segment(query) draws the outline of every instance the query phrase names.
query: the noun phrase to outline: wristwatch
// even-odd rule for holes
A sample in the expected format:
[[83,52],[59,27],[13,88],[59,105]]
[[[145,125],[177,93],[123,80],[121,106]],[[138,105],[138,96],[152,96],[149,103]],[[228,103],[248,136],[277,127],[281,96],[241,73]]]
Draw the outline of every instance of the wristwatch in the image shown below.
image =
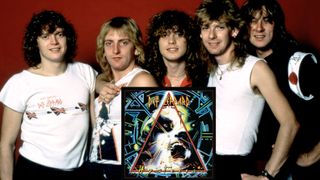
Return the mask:
[[262,176],[266,177],[270,180],[274,180],[274,177],[272,175],[271,176],[267,170],[263,170],[261,173]]

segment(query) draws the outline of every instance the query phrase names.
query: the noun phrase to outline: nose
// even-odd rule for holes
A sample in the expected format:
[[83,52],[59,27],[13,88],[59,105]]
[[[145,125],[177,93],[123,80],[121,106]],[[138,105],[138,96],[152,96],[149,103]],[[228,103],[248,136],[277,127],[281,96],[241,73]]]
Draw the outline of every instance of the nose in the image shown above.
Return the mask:
[[169,36],[169,43],[171,44],[175,44],[176,42],[175,34],[173,33],[172,32]]
[[120,51],[119,46],[116,42],[113,46],[113,52],[114,54],[118,54]]
[[58,41],[57,40],[56,36],[52,34],[48,37],[50,37],[50,43],[53,44],[57,44]]
[[215,29],[214,27],[210,27],[209,30],[209,38],[212,39],[216,38],[216,34]]
[[256,30],[260,32],[263,31],[264,31],[264,29],[263,22],[260,20],[259,20],[256,25]]

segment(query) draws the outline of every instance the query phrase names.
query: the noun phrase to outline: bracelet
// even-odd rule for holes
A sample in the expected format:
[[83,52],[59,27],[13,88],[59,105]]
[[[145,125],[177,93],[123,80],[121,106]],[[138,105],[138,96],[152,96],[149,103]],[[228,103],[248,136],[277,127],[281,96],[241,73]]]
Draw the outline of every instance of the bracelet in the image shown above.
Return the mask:
[[273,180],[274,178],[275,177],[271,176],[267,170],[263,170],[261,173],[262,176],[266,177],[270,180]]

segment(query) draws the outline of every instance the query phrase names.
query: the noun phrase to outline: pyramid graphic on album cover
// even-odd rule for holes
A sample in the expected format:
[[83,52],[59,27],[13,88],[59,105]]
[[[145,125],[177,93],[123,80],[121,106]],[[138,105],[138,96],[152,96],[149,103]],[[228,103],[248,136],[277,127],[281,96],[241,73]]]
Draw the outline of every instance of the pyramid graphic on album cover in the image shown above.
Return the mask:
[[150,131],[146,135],[145,141],[142,145],[136,158],[129,172],[172,172],[170,173],[179,172],[207,172],[207,169],[202,160],[185,125],[185,120],[181,117],[178,105],[177,105],[173,95],[168,93],[160,108],[156,113],[154,121],[152,123]]

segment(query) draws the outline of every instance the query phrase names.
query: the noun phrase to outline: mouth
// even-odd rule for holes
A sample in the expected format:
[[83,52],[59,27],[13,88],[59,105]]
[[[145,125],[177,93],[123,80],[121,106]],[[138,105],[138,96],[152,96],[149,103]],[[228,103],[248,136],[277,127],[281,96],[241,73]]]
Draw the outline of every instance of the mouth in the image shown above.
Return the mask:
[[53,48],[48,49],[52,52],[59,52],[61,48],[60,47],[56,47],[54,48]]
[[118,57],[112,57],[113,60],[120,60],[122,58],[120,57],[116,56]]
[[171,156],[175,159],[181,158],[184,159],[186,158],[186,153],[187,149],[186,148],[182,143],[178,142],[174,143],[173,143],[171,147]]
[[254,35],[253,37],[256,39],[261,40],[265,38],[265,35]]
[[220,42],[213,41],[209,41],[207,42],[208,46],[209,46],[213,48],[218,47],[219,43]]
[[171,48],[167,48],[167,51],[171,52],[175,52],[179,50],[179,48],[175,47],[169,47]]

